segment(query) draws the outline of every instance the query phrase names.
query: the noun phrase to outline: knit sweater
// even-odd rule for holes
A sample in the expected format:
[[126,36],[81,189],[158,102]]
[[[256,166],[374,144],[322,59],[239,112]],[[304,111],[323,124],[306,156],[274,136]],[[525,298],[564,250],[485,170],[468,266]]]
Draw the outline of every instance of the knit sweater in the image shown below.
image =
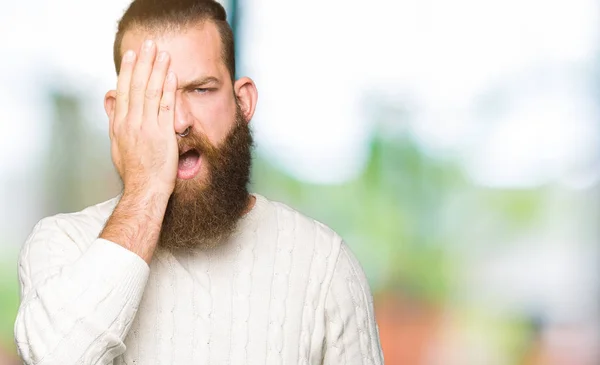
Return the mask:
[[21,288],[21,303],[15,325],[16,345],[25,364],[63,365],[78,364],[172,364],[177,365],[200,364],[382,364],[383,360],[370,290],[361,266],[341,238],[326,226],[284,205],[255,194],[256,202],[252,210],[240,219],[231,238],[214,249],[194,249],[175,253],[158,247],[149,265],[137,255],[121,246],[97,237],[118,202],[118,197],[75,213],[58,215],[42,219],[35,227],[21,250],[18,269]]

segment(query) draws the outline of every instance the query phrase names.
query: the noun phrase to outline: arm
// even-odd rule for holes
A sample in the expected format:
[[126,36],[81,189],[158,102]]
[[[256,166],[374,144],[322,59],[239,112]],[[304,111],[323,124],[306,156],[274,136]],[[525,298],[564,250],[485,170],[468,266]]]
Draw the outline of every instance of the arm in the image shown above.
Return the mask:
[[375,365],[383,364],[383,356],[379,339],[378,330],[374,315],[373,301],[369,286],[361,266],[344,242],[342,244],[338,259],[327,296],[325,311],[326,318],[324,364]]
[[133,320],[149,274],[149,264],[158,241],[164,213],[176,179],[178,149],[173,122],[174,103],[177,80],[172,72],[168,78],[169,57],[156,57],[156,46],[152,43],[144,48],[137,63],[133,51],[124,56],[116,90],[108,92],[105,105],[109,116],[112,159],[124,183],[124,193],[100,235],[90,246],[82,250],[81,234],[64,220],[56,217],[43,220],[37,225],[22,249],[19,265],[22,299],[15,325],[15,335],[18,351],[26,364],[108,364],[126,350],[123,341]]
[[69,223],[56,217],[42,220],[34,229],[21,251],[19,262],[19,275],[22,299],[15,325],[15,337],[19,353],[26,364],[105,364],[126,351],[123,341],[135,316],[149,273],[148,265],[157,242],[166,203],[156,197],[149,198],[124,194],[107,223],[101,235],[82,253],[76,240],[80,239],[69,228]]
[[101,238],[95,240],[85,252],[81,253],[77,244],[65,230],[67,222],[54,218],[47,218],[38,223],[22,249],[19,261],[19,277],[21,288],[21,303],[15,323],[15,339],[18,351],[25,364],[105,364],[124,352],[123,340],[135,315],[149,272],[148,265],[136,255],[121,246]]

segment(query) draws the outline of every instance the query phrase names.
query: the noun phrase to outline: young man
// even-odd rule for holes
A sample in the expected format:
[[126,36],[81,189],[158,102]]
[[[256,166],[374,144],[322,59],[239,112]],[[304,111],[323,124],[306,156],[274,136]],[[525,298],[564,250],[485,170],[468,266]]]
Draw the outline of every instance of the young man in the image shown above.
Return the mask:
[[233,38],[223,7],[213,0],[134,0],[120,21],[113,51],[118,75],[117,88],[106,93],[105,106],[110,125],[112,158],[124,185],[120,196],[77,213],[47,217],[38,223],[22,249],[19,265],[22,301],[15,325],[16,345],[26,364],[383,364],[370,291],[361,267],[341,238],[327,227],[287,207],[247,191],[250,172],[252,139],[248,125],[257,104],[257,90],[252,80],[244,77],[234,81],[235,68]]

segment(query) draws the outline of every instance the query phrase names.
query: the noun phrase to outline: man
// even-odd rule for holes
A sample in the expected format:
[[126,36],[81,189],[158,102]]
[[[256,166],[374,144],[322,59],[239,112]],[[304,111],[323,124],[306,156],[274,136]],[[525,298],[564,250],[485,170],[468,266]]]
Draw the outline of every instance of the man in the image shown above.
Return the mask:
[[76,213],[46,217],[36,225],[21,251],[19,267],[22,301],[14,328],[20,357],[28,364],[379,364],[383,362],[374,315],[371,294],[361,267],[341,238],[332,230],[282,204],[248,192],[252,140],[248,125],[257,104],[257,90],[252,80],[244,77],[234,81],[235,70],[233,38],[223,7],[213,0],[134,0],[120,21],[113,51],[118,75],[117,88],[106,93],[105,108],[109,119],[112,159],[124,185],[120,196]]

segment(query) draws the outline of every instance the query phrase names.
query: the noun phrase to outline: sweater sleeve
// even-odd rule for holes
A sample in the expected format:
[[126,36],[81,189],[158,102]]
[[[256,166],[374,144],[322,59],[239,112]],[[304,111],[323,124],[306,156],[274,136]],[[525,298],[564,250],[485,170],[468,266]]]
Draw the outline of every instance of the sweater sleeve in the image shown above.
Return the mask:
[[324,364],[373,365],[383,364],[383,356],[380,343],[377,324],[375,320],[372,295],[364,271],[355,257],[343,241],[327,296],[325,307],[326,318]]
[[125,352],[124,339],[136,313],[149,273],[149,266],[134,253],[115,243],[99,238],[93,241],[85,250],[81,250],[82,244],[73,232],[65,232],[59,219],[52,217],[44,219],[37,224],[21,250],[18,267],[21,290],[21,301],[14,328],[18,352],[25,364],[59,364],[63,365],[78,364],[112,364],[113,359]]

